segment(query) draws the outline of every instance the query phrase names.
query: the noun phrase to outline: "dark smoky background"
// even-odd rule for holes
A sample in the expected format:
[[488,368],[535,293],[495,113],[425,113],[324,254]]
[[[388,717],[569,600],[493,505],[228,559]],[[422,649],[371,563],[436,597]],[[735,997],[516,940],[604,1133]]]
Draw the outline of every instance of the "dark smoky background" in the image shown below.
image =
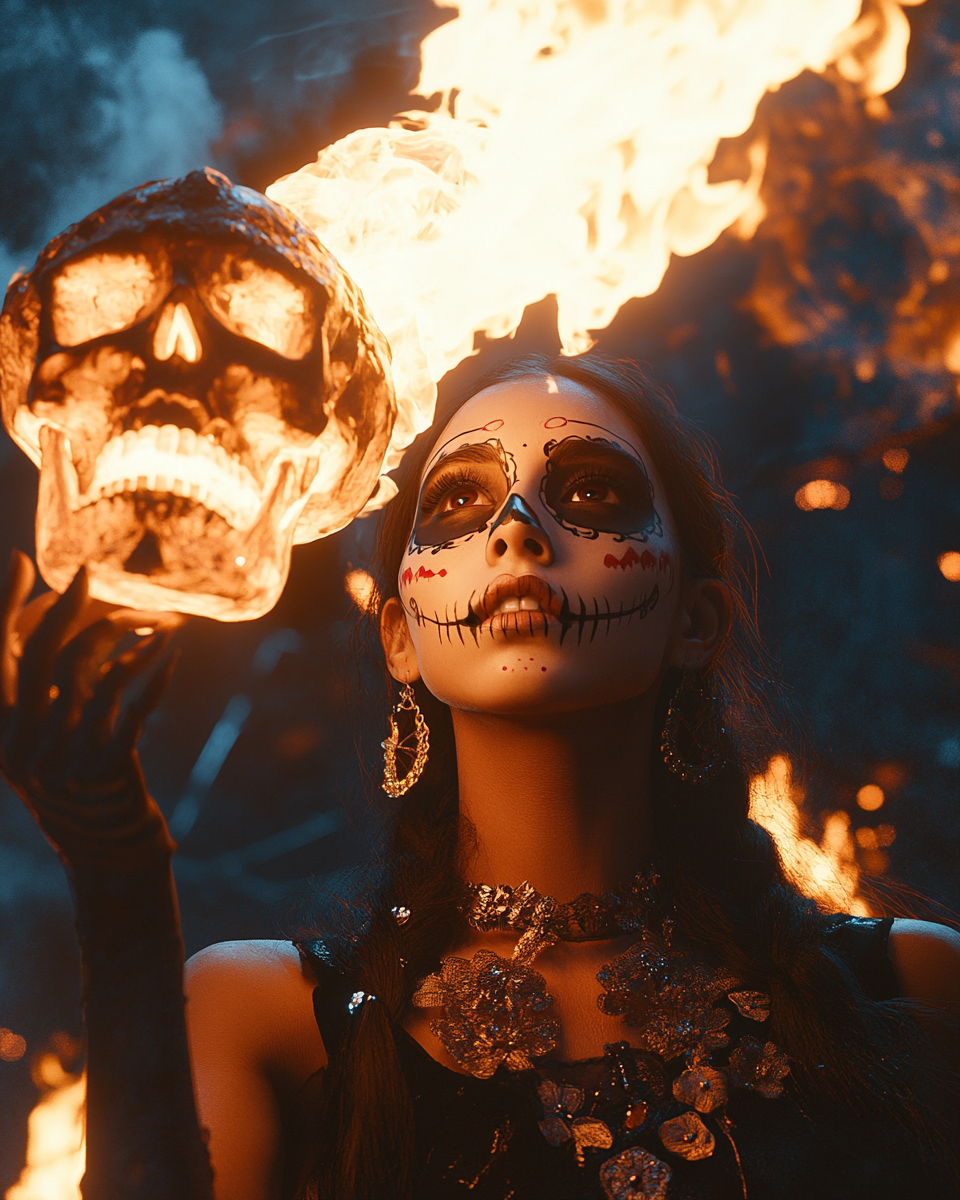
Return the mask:
[[[755,125],[770,138],[764,218],[750,240],[728,233],[701,255],[674,261],[655,295],[629,302],[598,340],[599,350],[642,360],[717,441],[727,477],[759,539],[761,623],[807,728],[812,755],[802,812],[806,835],[820,841],[825,812],[849,812],[864,880],[892,910],[946,917],[959,906],[955,863],[960,772],[960,585],[937,565],[944,553],[960,551],[960,177],[960,9],[947,0],[906,8],[912,31],[906,77],[887,97],[864,104],[840,77],[804,74],[762,102]],[[421,38],[455,11],[386,0],[194,3],[183,0],[42,4],[0,0],[0,273],[28,266],[47,239],[127,187],[209,164],[258,189],[357,127],[382,124],[411,104]],[[361,854],[368,823],[351,802],[364,791],[355,740],[369,709],[367,742],[375,745],[383,682],[374,665],[359,670],[344,574],[369,561],[374,522],[366,518],[326,541],[295,549],[290,581],[278,608],[257,622],[229,626],[194,618],[178,636],[183,652],[171,690],[145,732],[141,751],[152,790],[167,814],[197,812],[176,863],[188,954],[216,940],[278,935],[314,884]],[[26,1039],[0,1045],[0,1192],[16,1180],[23,1162],[27,1114],[38,1099],[30,1065],[54,1043],[65,1062],[80,1030],[78,961],[69,893],[59,861],[10,790],[0,787],[0,1026]],[[5,435],[0,435],[0,551],[31,550],[37,472]],[[557,344],[550,298],[530,309],[513,341],[484,341],[442,387],[464,385],[500,356]],[[746,176],[746,138],[720,145],[712,179]],[[796,494],[812,480],[826,480],[836,508],[800,507]],[[870,782],[884,789],[883,808],[864,812],[856,792]]]

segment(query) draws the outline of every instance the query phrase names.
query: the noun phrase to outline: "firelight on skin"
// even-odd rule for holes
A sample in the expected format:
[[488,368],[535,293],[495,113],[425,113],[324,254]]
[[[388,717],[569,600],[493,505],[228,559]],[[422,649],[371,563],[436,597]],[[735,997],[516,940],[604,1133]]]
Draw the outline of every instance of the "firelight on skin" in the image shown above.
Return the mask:
[[535,705],[545,713],[616,702],[643,692],[653,684],[680,605],[674,565],[680,561],[676,530],[664,505],[662,485],[633,429],[590,391],[569,380],[533,377],[491,387],[470,400],[452,419],[424,471],[416,523],[400,569],[400,597],[420,674],[431,692],[451,707],[506,714]]

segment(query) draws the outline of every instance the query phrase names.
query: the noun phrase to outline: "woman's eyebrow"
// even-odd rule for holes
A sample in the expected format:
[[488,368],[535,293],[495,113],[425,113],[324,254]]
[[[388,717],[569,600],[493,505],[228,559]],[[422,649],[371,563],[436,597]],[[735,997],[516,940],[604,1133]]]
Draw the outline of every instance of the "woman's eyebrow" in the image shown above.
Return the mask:
[[488,442],[482,442],[465,444],[447,453],[433,465],[423,478],[425,483],[436,471],[451,464],[455,465],[459,463],[486,464],[493,464],[503,469],[501,454],[497,446]]
[[[620,449],[629,456],[635,456],[642,464],[644,461],[643,456],[637,448],[625,437],[611,430],[592,422],[582,421],[567,418],[567,424],[582,426],[597,430],[604,434]],[[572,434],[587,440],[591,440],[589,435],[583,434]]]
[[555,446],[548,452],[548,459],[556,464],[618,462],[628,464],[647,478],[646,470],[642,459],[620,444],[603,443],[576,435],[572,435]]

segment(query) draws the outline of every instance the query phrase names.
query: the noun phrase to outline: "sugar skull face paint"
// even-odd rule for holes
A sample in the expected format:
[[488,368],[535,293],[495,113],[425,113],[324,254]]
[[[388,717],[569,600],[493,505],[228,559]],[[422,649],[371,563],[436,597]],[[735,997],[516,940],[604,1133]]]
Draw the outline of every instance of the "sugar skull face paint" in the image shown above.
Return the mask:
[[418,509],[399,574],[400,596],[422,676],[432,692],[453,707],[512,713],[535,703],[540,711],[560,711],[614,702],[645,691],[655,681],[668,653],[678,606],[674,564],[679,561],[677,537],[660,484],[630,423],[603,398],[566,379],[533,377],[492,387],[472,398],[450,421],[423,473]]

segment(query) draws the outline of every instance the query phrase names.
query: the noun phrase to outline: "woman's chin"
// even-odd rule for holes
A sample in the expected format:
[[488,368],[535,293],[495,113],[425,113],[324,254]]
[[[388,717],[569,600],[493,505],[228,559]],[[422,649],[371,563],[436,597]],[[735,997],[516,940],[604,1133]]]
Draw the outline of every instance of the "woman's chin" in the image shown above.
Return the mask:
[[624,671],[618,679],[607,670],[584,672],[583,665],[540,652],[533,646],[513,645],[503,650],[494,662],[463,664],[459,671],[424,672],[424,682],[431,693],[453,710],[518,718],[535,718],[604,707],[637,697],[655,683],[655,671]]

